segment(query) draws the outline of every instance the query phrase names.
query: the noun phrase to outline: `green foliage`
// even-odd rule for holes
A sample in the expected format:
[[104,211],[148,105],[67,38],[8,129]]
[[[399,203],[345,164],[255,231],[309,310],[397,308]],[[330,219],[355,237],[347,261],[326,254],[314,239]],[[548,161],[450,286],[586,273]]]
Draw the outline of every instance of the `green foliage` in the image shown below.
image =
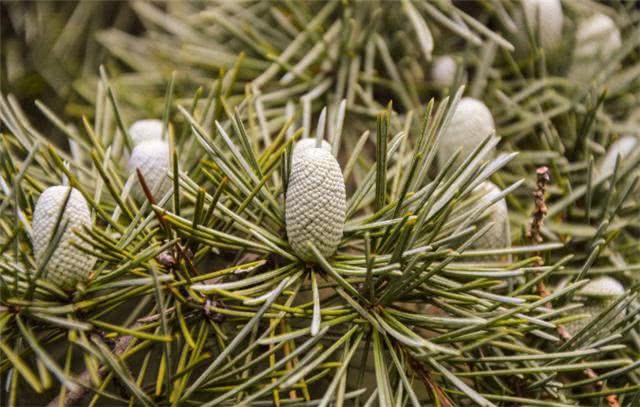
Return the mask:
[[[285,2],[132,4],[132,9],[145,25],[145,33],[136,36],[110,28],[97,37],[113,57],[94,79],[80,78],[73,85],[91,104],[86,116],[63,119],[41,102],[36,126],[12,94],[0,97],[0,345],[1,404],[166,405],[442,405],[533,405],[544,406],[603,405],[611,394],[624,405],[634,405],[638,397],[638,250],[637,149],[611,173],[599,173],[597,165],[610,142],[622,134],[640,135],[631,113],[638,104],[638,13],[621,3],[606,7],[623,29],[623,46],[590,84],[578,83],[564,76],[561,57],[537,49],[535,33],[525,54],[512,53],[511,36],[520,6],[488,0],[468,7],[436,2]],[[325,105],[327,138],[342,168],[347,188],[347,219],[337,255],[325,259],[314,246],[315,262],[301,263],[290,246],[285,231],[284,203],[293,143],[314,135],[312,125]],[[67,293],[39,274],[43,266],[33,256],[30,223],[37,198],[44,189],[65,179],[82,193],[92,210],[93,226],[73,231],[88,245],[78,246],[98,259],[90,278]],[[125,168],[131,146],[128,125],[145,114],[164,119],[170,147],[172,191],[137,202],[129,192],[145,178]],[[498,127],[459,164],[436,168],[437,145],[463,93],[480,98],[490,107]],[[488,201],[478,198],[477,186],[488,179],[498,184],[509,203],[513,246],[491,250],[473,246],[493,225],[485,222]],[[585,318],[580,288],[603,273],[618,278],[627,289],[572,335],[566,335],[563,326]],[[549,165],[552,179],[542,243],[532,243],[525,235],[534,206],[535,167]],[[461,67],[456,82],[448,91],[431,88],[423,66],[444,50],[454,54]],[[573,24],[588,11],[568,0],[566,24]],[[63,136],[64,144],[52,145],[42,117]]]

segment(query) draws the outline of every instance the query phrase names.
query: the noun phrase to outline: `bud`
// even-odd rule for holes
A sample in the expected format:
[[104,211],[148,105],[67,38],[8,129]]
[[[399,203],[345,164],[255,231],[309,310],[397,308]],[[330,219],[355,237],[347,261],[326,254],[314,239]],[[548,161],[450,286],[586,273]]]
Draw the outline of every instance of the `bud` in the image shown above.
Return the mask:
[[313,261],[315,258],[312,251],[308,246],[308,242],[312,242],[324,257],[329,257],[334,254],[342,238],[346,213],[346,196],[344,179],[339,164],[332,154],[325,148],[319,148],[297,144],[294,152],[289,182],[286,195],[285,213],[287,234],[291,247],[300,258],[306,261]]
[[522,27],[522,34],[526,35],[526,30],[531,29],[537,41],[539,46],[546,50],[552,50],[558,47],[562,40],[563,16],[562,6],[559,0],[524,0],[522,4],[526,21],[526,27]]
[[602,68],[603,62],[608,60],[622,45],[620,31],[611,18],[603,14],[596,14],[580,22],[577,28],[573,58],[569,76],[574,79],[584,81],[591,80],[593,76]]
[[[169,147],[167,143],[163,141],[146,141],[134,147],[128,162],[128,168],[130,173],[134,173],[138,168],[142,174],[149,189],[156,200],[160,199],[169,191],[171,184],[168,174],[168,169],[170,164]],[[135,199],[142,202],[147,199],[140,184],[137,182],[132,190]]]
[[439,167],[442,169],[450,160],[452,156],[459,147],[462,150],[456,163],[459,164],[494,130],[495,126],[493,118],[491,113],[485,104],[479,100],[469,97],[465,97],[460,100],[454,112],[448,127],[441,136],[439,145],[438,158]]
[[[600,175],[608,175],[613,173],[618,155],[622,160],[631,154],[638,144],[637,138],[631,136],[627,136],[621,138],[613,143],[609,148],[599,167],[599,171]],[[621,160],[619,164],[623,164]]]
[[68,193],[69,197],[58,228],[66,227],[55,249],[49,258],[45,267],[46,279],[53,282],[63,289],[68,291],[73,289],[77,283],[85,280],[92,269],[96,259],[73,245],[73,242],[86,248],[87,244],[74,234],[73,230],[80,229],[82,225],[91,225],[91,218],[90,213],[86,200],[77,189],[66,186],[54,186],[48,188],[42,193],[37,201],[33,215],[32,224],[32,234],[34,254],[38,265],[45,260],[47,250],[54,237],[55,227]]
[[[577,291],[577,294],[583,298],[584,303],[583,312],[590,314],[590,317],[581,319],[567,324],[566,328],[571,335],[575,335],[582,329],[608,308],[615,299],[624,294],[624,288],[620,282],[613,278],[606,276],[602,276],[594,279]],[[614,324],[622,320],[624,317],[623,313],[618,312],[609,324]]]
[[[478,226],[480,228],[489,223],[493,223],[493,226],[482,236],[474,242],[473,248],[480,249],[494,249],[511,247],[511,234],[506,199],[502,198],[486,209],[486,217],[482,220]],[[486,180],[475,188],[474,192],[481,194],[480,198],[480,206],[485,205],[490,203],[501,191],[496,185]]]
[[432,64],[430,74],[433,85],[438,88],[448,88],[454,83],[455,79],[457,65],[453,57],[446,55],[435,58]]
[[577,291],[577,294],[586,297],[598,299],[608,299],[617,297],[623,295],[625,290],[621,283],[612,277],[604,276],[594,279]]

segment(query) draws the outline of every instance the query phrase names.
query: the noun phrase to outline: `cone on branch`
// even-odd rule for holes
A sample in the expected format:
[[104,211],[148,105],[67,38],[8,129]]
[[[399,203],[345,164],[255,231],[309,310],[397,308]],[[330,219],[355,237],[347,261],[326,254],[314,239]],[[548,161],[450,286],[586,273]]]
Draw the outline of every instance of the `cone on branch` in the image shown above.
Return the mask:
[[[57,110],[39,102],[33,110],[27,94],[0,97],[0,366],[0,405],[248,405],[391,406],[632,405],[636,400],[638,246],[636,163],[634,113],[640,104],[634,68],[638,63],[638,10],[626,4],[541,1],[473,3],[401,1],[394,8],[383,2],[136,2],[118,7],[119,25],[95,34],[105,66],[91,70],[95,55],[77,63],[86,74],[67,84],[77,93]],[[585,52],[582,24],[598,12],[609,17],[619,33],[619,47],[607,54]],[[50,4],[37,6],[41,20],[60,6],[75,10],[64,33],[86,25],[88,6]],[[572,54],[586,57],[583,65],[599,67],[586,81],[571,76]],[[11,76],[21,64],[2,44]],[[55,39],[57,56],[73,38],[67,34]],[[9,5],[13,25],[21,22],[18,3]],[[607,176],[617,155],[623,156],[616,178]],[[26,12],[24,23],[40,30],[39,22]],[[63,177],[71,186],[56,186]]]

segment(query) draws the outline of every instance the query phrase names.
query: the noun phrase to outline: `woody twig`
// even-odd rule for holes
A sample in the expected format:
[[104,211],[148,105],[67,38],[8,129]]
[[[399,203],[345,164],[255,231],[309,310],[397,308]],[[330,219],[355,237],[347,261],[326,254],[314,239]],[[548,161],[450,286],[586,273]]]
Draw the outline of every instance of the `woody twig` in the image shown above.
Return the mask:
[[[536,170],[537,179],[536,182],[536,188],[533,194],[535,206],[529,230],[527,232],[527,237],[535,244],[539,244],[543,242],[541,231],[547,211],[545,196],[547,188],[551,181],[550,172],[548,167],[544,166]],[[559,324],[557,330],[559,336],[565,343],[573,337],[564,326]],[[542,297],[546,297],[551,294],[546,287],[542,279],[537,284],[537,293]],[[609,407],[620,407],[616,394],[606,395],[606,399]],[[588,368],[583,373],[590,379],[599,377],[592,368]],[[594,385],[600,390],[605,390],[606,386],[603,381],[599,380]],[[544,262],[540,256],[537,264],[540,266],[544,265]],[[547,302],[547,307],[552,309],[552,304]]]

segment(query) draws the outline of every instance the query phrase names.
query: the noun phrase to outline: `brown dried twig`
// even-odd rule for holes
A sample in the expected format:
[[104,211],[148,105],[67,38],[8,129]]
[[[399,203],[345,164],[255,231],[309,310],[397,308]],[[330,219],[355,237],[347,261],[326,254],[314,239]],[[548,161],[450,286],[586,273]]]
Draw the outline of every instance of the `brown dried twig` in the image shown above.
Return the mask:
[[537,180],[536,183],[536,188],[533,193],[535,205],[535,210],[532,216],[531,226],[527,232],[527,237],[534,241],[536,243],[540,243],[544,240],[541,235],[541,230],[547,211],[547,207],[545,201],[545,197],[546,189],[551,180],[549,168],[545,166],[536,169]]
[[[547,213],[547,208],[545,198],[546,190],[551,181],[550,173],[548,167],[544,166],[536,170],[537,179],[536,184],[536,188],[533,194],[535,206],[530,227],[527,232],[527,236],[535,244],[543,243],[543,238],[541,234],[541,229],[544,222],[544,218]],[[541,297],[545,297],[550,294],[545,285],[543,280],[540,280],[537,284],[538,293]],[[537,266],[542,266],[544,262],[538,253],[539,260],[537,262]],[[550,307],[551,303],[546,305]]]
[[[545,199],[546,190],[551,181],[550,172],[548,167],[544,166],[536,170],[537,179],[536,184],[536,188],[533,194],[535,205],[535,209],[532,215],[532,219],[530,227],[527,232],[527,236],[535,245],[543,242],[541,230],[547,211]],[[568,341],[573,337],[563,325],[557,324],[557,333],[564,342]],[[542,279],[537,284],[538,295],[544,298],[551,294],[546,287]],[[608,407],[620,407],[616,394],[611,394],[606,396]],[[598,377],[597,373],[590,368],[586,368],[584,373],[588,378],[593,379]],[[595,384],[598,390],[605,390],[606,386],[603,381],[599,380]],[[537,265],[544,266],[544,261],[540,258]],[[553,308],[551,303],[547,303],[547,307],[551,309]]]
[[446,394],[432,378],[430,372],[423,366],[421,362],[409,355],[409,362],[412,369],[416,375],[423,383],[427,390],[431,392],[435,404],[444,407],[453,407],[454,405]]

